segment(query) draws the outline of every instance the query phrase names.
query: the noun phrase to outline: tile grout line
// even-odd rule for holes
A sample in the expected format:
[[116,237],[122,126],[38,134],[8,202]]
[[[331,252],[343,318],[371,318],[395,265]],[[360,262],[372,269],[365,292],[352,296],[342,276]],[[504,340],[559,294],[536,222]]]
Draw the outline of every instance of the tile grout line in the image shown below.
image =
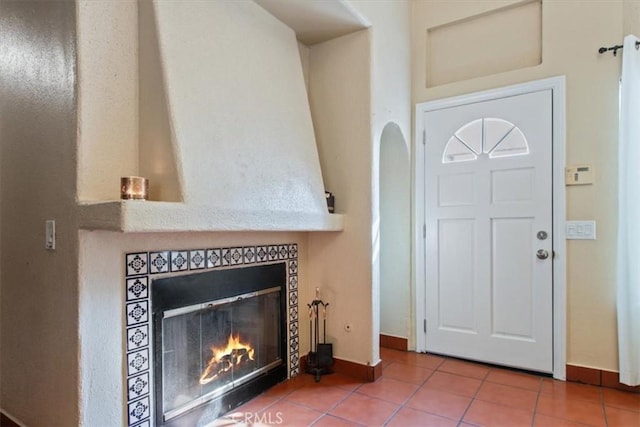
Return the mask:
[[605,401],[604,396],[604,392],[602,388],[600,388],[599,391],[600,400],[602,408],[605,425],[605,427],[607,427],[609,425],[608,420],[608,416],[607,414]]
[[539,401],[543,386],[544,381],[541,377],[537,392],[536,401],[533,410],[533,414],[531,423],[531,427],[534,427],[537,415],[537,410]]
[[469,410],[475,401],[478,394],[483,385],[487,382],[487,379],[494,368],[489,368],[487,372],[482,379],[478,388],[474,394],[471,398],[471,399],[465,410],[461,416],[459,422],[458,426],[459,424],[465,422],[466,421],[463,421]]
[[[428,381],[442,364],[444,360],[434,369],[430,369],[432,372],[425,379],[421,384],[417,385],[416,390],[407,397],[392,414],[388,417],[383,426],[387,426],[391,421],[405,406],[410,399],[414,397],[417,393]],[[428,369],[419,367],[421,366],[411,365],[407,364],[407,366],[413,366],[418,367],[422,369]],[[400,380],[394,379],[400,381]]]

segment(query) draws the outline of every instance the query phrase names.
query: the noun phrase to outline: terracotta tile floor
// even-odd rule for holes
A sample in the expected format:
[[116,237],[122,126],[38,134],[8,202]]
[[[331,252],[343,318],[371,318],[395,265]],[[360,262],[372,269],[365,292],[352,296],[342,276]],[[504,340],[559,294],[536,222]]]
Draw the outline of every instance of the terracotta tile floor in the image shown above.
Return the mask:
[[340,374],[324,375],[319,383],[315,383],[311,375],[304,374],[278,385],[234,411],[236,423],[225,423],[223,417],[216,425],[237,425],[238,418],[242,413],[247,425],[272,425],[328,427],[353,426],[452,426],[503,426],[507,427],[530,426],[605,426],[640,427],[640,395],[587,385],[557,381],[549,378],[425,354],[407,353],[382,348],[383,376],[374,383],[361,383]]

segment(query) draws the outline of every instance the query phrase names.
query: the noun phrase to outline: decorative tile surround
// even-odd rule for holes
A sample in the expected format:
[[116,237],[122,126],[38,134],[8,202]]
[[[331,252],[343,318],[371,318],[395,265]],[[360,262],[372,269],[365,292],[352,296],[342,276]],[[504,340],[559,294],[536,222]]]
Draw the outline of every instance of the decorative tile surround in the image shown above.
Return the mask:
[[288,366],[288,373],[291,378],[299,373],[298,275],[298,244],[278,244],[251,246],[203,249],[157,251],[130,253],[125,254],[125,284],[126,288],[124,305],[126,316],[125,334],[126,338],[125,352],[127,413],[128,427],[148,427],[152,425],[153,404],[152,399],[153,390],[151,369],[152,361],[151,314],[150,288],[153,275],[171,276],[187,272],[197,273],[205,270],[235,268],[262,263],[286,262],[288,290],[287,301],[289,355]]

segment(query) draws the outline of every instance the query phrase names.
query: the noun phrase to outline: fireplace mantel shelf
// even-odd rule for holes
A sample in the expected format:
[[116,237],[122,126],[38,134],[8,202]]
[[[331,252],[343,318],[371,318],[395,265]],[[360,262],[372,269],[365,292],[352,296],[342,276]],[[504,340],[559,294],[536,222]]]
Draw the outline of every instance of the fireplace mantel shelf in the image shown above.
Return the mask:
[[344,227],[344,216],[340,214],[318,214],[306,212],[263,211],[251,212],[222,209],[207,205],[197,205],[174,202],[141,201],[129,200],[117,200],[101,202],[80,202],[78,206],[79,225],[81,229],[114,231],[121,232],[193,232],[216,231],[342,231]]

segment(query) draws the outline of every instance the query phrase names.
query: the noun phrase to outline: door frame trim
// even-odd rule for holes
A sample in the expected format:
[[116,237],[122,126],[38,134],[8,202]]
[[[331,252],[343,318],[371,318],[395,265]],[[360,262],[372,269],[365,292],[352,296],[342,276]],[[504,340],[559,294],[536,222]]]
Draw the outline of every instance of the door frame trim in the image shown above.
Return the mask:
[[539,80],[416,104],[415,115],[413,194],[413,242],[412,285],[414,293],[414,337],[415,351],[426,352],[426,337],[422,330],[426,321],[425,268],[425,247],[423,235],[423,228],[425,222],[425,164],[424,160],[425,150],[424,140],[425,136],[424,113],[447,108],[545,90],[552,90],[552,156],[553,252],[553,377],[560,380],[566,380],[566,314],[567,310],[566,287],[566,265],[567,261],[565,231],[566,209],[566,192],[564,176],[566,149],[566,95],[565,75]]

